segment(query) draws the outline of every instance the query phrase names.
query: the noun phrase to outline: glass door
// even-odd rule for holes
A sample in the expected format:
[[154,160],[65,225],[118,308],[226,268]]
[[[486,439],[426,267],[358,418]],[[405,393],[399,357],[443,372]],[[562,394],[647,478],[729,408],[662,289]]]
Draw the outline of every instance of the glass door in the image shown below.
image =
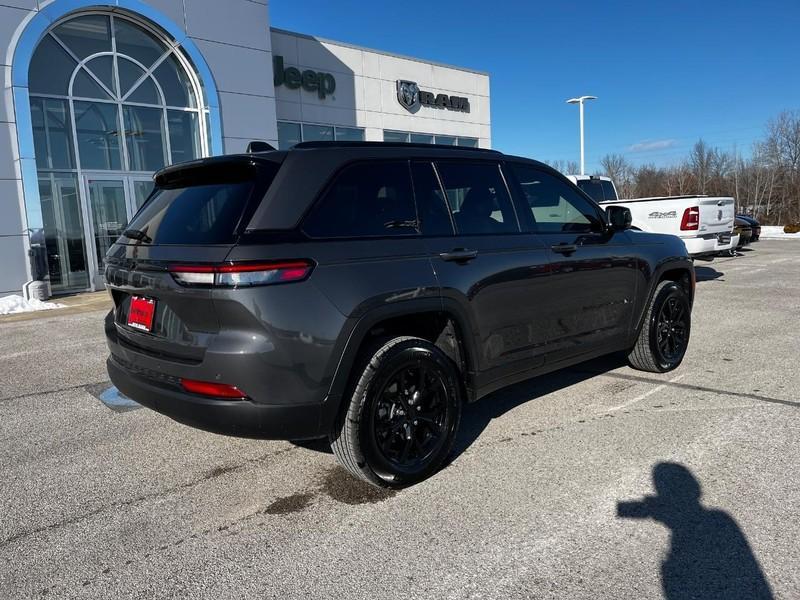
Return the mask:
[[91,272],[95,275],[92,280],[94,289],[101,289],[104,284],[102,276],[104,269],[104,259],[107,251],[125,229],[129,221],[149,196],[154,186],[152,176],[145,175],[112,174],[106,173],[93,173],[83,175],[87,201],[87,211],[89,215],[89,230],[87,234],[91,239],[91,245],[94,267]]
[[95,287],[102,287],[102,275],[104,268],[104,259],[107,251],[126,228],[128,221],[128,196],[125,176],[105,175],[96,175],[92,174],[84,176],[89,208],[92,245],[95,258]]
[[39,175],[39,190],[42,209],[42,229],[31,231],[31,248],[44,247],[52,290],[56,294],[86,289],[90,286],[87,254],[84,242],[84,224],[76,176],[72,173],[48,173]]

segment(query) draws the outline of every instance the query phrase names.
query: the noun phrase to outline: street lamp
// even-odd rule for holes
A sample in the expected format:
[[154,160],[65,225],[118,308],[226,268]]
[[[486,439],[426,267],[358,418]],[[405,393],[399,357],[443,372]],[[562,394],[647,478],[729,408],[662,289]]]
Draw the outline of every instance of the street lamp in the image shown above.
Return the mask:
[[584,102],[588,100],[593,100],[598,98],[590,95],[585,95],[580,97],[567,100],[566,102],[570,104],[579,104],[580,120],[580,174],[585,175],[584,154]]

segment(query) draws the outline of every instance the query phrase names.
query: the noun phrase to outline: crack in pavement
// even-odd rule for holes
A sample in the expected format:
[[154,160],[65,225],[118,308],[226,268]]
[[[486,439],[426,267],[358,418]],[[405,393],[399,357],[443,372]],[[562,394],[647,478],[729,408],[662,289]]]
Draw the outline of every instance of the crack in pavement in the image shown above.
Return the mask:
[[237,471],[255,463],[261,462],[270,458],[281,455],[296,449],[295,447],[289,447],[248,460],[238,465],[223,467],[218,467],[193,480],[159,491],[146,494],[126,500],[113,502],[86,513],[78,515],[53,523],[18,533],[0,541],[0,550],[20,540],[36,534],[79,523],[103,513],[120,508],[134,506],[152,500],[166,497],[178,492],[193,488],[205,482],[216,478],[227,473]]
[[4,397],[0,398],[0,403],[4,403],[9,401],[23,399],[33,396],[46,395],[74,390],[82,388],[87,388],[93,386],[97,386],[106,384],[111,385],[110,380],[103,380],[101,381],[85,383],[49,390],[30,392],[14,396]]
[[720,395],[733,396],[752,399],[757,401],[793,407],[800,408],[800,401],[785,400],[746,392],[739,392],[708,387],[691,384],[678,383],[677,381],[666,381],[637,376],[605,371],[585,370],[574,370],[574,372],[579,373],[605,376],[630,381],[653,383],[663,386],[672,387],[694,391],[708,392]]

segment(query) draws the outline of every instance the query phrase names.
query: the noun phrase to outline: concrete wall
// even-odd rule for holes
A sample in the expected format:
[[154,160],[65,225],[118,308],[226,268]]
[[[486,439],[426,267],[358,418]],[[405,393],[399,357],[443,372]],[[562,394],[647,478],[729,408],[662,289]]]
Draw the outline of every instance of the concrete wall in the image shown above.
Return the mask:
[[[285,66],[332,73],[337,81],[335,94],[323,99],[313,92],[280,86],[275,89],[278,120],[364,127],[366,140],[383,141],[383,130],[392,130],[462,136],[478,138],[480,147],[491,147],[489,91],[489,77],[485,74],[404,57],[274,29],[271,33],[273,55],[283,56]],[[423,107],[413,115],[398,103],[395,84],[398,79],[415,81],[422,90],[468,97],[472,110],[468,113]]]
[[27,254],[28,240],[22,189],[20,158],[11,85],[11,62],[13,58],[12,43],[18,28],[31,17],[38,8],[37,0],[0,0],[0,74],[2,78],[2,92],[0,96],[0,295],[19,293],[25,281],[29,279]]
[[[204,56],[215,79],[220,98],[221,113],[225,153],[243,151],[250,140],[262,140],[277,145],[275,95],[272,78],[272,57],[269,31],[268,3],[264,0],[184,0],[185,14],[185,29]],[[152,0],[148,0],[149,5],[157,5]],[[181,0],[171,0],[180,5]]]

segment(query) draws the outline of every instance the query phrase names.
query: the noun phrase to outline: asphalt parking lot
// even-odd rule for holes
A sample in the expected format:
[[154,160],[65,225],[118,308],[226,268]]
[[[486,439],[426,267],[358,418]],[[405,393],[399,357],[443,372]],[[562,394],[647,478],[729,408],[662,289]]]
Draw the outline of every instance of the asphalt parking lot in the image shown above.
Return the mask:
[[[226,438],[192,430],[146,409],[114,414],[89,393],[107,380],[100,311],[0,322],[0,598],[468,598],[716,598],[722,582],[736,581],[742,597],[757,597],[761,573],[776,598],[800,598],[800,243],[761,240],[740,257],[698,264],[699,281],[689,353],[679,370],[660,376],[633,371],[615,358],[598,360],[505,390],[468,407],[453,462],[431,480],[397,493],[376,491],[349,478],[320,446]],[[617,507],[656,494],[657,500]]]

